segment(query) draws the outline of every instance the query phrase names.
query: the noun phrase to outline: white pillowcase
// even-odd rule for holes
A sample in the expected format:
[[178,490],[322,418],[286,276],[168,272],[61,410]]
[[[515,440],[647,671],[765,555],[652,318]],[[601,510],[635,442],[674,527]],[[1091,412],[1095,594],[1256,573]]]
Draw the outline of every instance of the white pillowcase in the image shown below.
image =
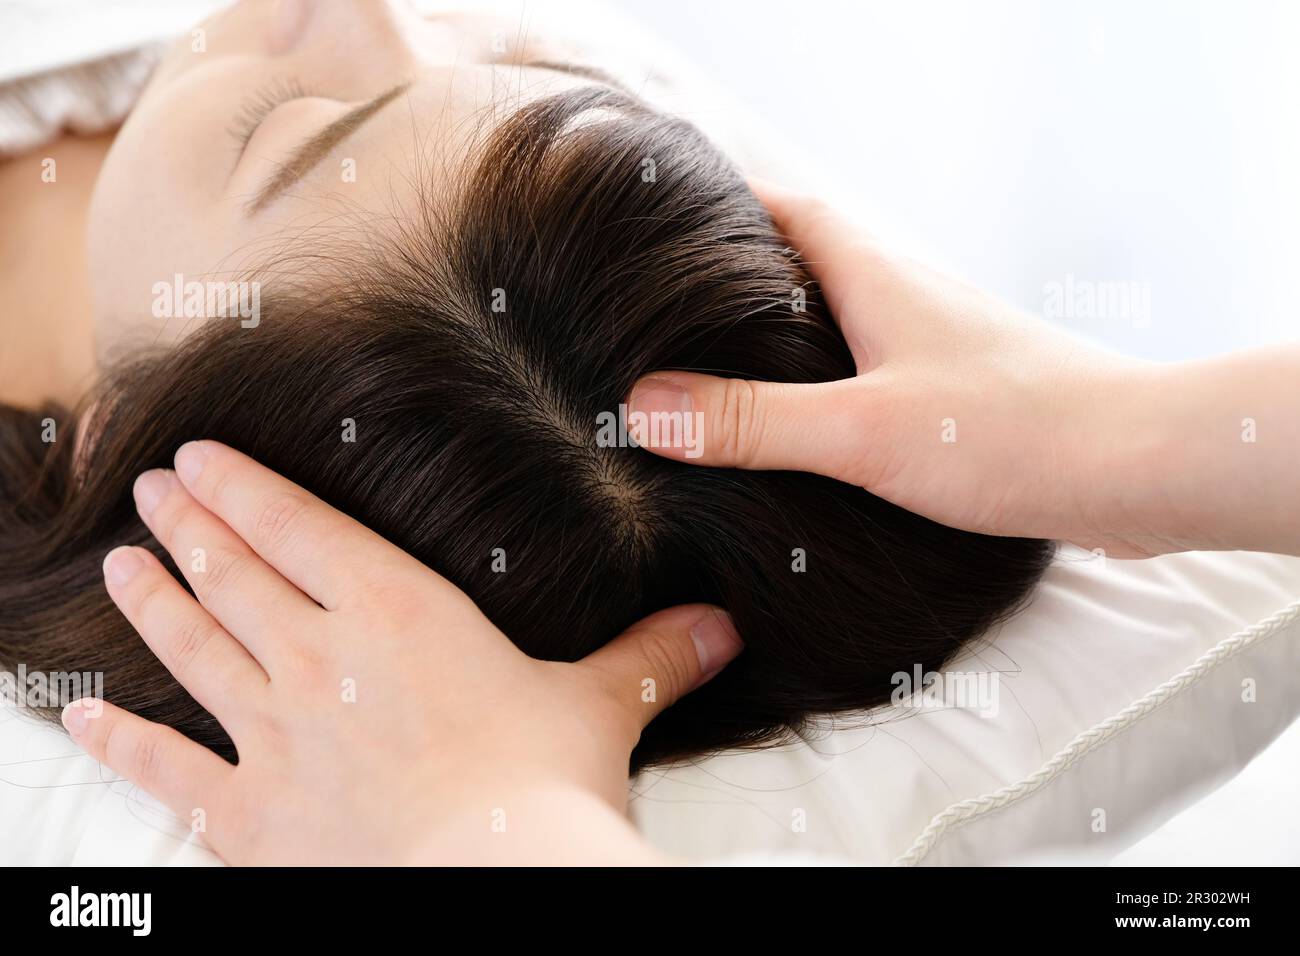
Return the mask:
[[636,781],[631,813],[650,840],[669,852],[697,859],[760,851],[832,855],[872,864],[983,864],[1028,859],[1101,860],[1122,850],[1241,769],[1300,714],[1300,558],[1248,553],[1190,553],[1137,562],[1105,559],[1068,546],[1059,552],[1028,608],[1001,629],[986,647],[965,655],[948,670],[1000,675],[998,713],[982,716],[977,705],[928,710],[894,706],[865,719],[828,722],[823,735],[775,750],[718,755],[688,766],[644,774]]

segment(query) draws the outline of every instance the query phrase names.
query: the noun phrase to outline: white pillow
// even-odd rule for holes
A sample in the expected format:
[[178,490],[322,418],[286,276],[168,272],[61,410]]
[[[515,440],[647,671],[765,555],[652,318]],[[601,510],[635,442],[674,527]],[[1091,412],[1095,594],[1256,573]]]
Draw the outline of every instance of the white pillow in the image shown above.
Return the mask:
[[635,783],[631,814],[650,839],[667,851],[696,859],[761,851],[836,855],[872,864],[986,864],[1034,857],[1103,859],[1120,851],[1236,773],[1300,714],[1300,558],[1244,553],[1190,553],[1137,562],[1101,558],[1068,546],[1060,551],[1027,609],[1001,629],[989,645],[952,664],[950,672],[1000,673],[1000,708],[995,716],[981,716],[976,706],[924,711],[895,705],[864,720],[829,723],[825,734],[778,750],[724,754],[666,771],[644,773]]
[[[828,855],[870,863],[990,863],[1014,859],[1114,855],[1237,772],[1300,713],[1300,559],[1247,553],[1174,555],[1142,562],[1114,561],[1067,548],[1059,554],[1026,610],[1002,628],[988,645],[951,669],[1001,673],[998,715],[984,718],[973,708],[910,712],[900,706],[872,716],[866,727],[842,720],[822,738],[772,750],[718,755],[681,768],[643,774],[633,783],[632,816],[653,843],[674,854],[696,859],[769,852]],[[60,731],[8,709],[0,712],[0,862],[31,864],[201,864],[217,862],[181,822],[149,797],[79,753]],[[1254,681],[1255,702],[1243,702],[1243,681]]]

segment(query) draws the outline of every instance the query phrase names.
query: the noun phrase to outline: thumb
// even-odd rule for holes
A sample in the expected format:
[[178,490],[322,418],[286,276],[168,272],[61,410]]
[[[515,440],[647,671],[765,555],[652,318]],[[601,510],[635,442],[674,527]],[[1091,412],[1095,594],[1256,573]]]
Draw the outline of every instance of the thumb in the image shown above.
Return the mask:
[[861,404],[861,378],[814,384],[779,383],[722,378],[690,372],[656,372],[638,381],[628,402],[628,431],[637,444],[665,457],[709,466],[808,471],[839,478],[865,430],[853,414]]
[[728,614],[711,605],[693,604],[675,607],[652,614],[633,625],[608,644],[588,656],[579,665],[597,674],[599,680],[616,701],[625,701],[629,713],[635,715],[642,728],[673,703],[717,674],[742,650],[743,645]]

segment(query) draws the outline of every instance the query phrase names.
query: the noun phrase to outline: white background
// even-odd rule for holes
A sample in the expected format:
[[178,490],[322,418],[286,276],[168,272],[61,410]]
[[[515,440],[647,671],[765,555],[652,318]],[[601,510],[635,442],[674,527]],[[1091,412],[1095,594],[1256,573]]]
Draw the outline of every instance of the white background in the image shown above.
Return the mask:
[[899,232],[949,269],[1037,313],[1044,309],[1044,285],[1073,276],[1090,282],[1147,282],[1151,298],[1151,321],[1074,320],[1072,328],[1135,355],[1164,359],[1193,357],[1297,336],[1296,263],[1300,261],[1300,3],[1074,0],[912,0],[832,2],[621,0],[615,5],[679,48],[769,124],[813,157],[877,224]]

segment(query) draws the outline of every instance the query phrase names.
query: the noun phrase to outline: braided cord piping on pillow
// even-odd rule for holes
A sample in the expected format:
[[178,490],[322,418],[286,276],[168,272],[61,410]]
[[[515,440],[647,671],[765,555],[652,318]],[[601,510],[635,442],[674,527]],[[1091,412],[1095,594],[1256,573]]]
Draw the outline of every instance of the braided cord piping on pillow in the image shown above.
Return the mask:
[[973,819],[1004,807],[1041,789],[1087,754],[1202,679],[1219,664],[1278,632],[1300,617],[1300,601],[1297,601],[1217,644],[1184,670],[1112,716],[1082,732],[1034,773],[1017,782],[983,795],[953,804],[935,816],[906,851],[893,861],[894,866],[914,866],[921,862],[943,835],[964,825]]

